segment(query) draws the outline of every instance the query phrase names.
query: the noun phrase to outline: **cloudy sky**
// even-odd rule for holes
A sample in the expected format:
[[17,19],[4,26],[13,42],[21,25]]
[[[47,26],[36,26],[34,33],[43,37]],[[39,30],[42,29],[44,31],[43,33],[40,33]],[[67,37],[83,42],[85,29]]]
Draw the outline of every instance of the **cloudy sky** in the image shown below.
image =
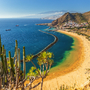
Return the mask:
[[48,16],[57,15],[62,15],[66,12],[85,12],[90,11],[90,0],[0,0],[0,18],[40,18]]

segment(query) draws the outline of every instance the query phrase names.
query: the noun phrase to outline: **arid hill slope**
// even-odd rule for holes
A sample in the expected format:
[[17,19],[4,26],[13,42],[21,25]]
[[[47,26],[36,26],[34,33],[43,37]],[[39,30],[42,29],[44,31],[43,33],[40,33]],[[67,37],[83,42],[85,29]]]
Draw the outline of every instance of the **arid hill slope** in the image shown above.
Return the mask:
[[62,25],[64,23],[70,20],[71,20],[78,23],[86,22],[90,23],[90,11],[82,14],[80,13],[70,13],[68,12],[64,14],[64,15],[57,19],[52,22],[52,26]]

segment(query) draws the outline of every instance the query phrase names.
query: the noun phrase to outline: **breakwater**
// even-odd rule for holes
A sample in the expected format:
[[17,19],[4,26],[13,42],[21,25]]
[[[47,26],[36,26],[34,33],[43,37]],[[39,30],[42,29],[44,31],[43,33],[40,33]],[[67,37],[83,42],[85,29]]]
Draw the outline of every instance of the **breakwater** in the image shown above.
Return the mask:
[[[48,34],[54,37],[54,41],[47,46],[42,50],[36,54],[35,54],[33,58],[35,58],[41,54],[43,52],[47,50],[55,44],[58,40],[57,36],[53,35],[54,34],[49,33],[39,30],[40,32]],[[27,59],[26,62],[29,62]],[[23,60],[20,61],[23,62]]]
[[50,35],[54,37],[54,41],[51,43],[46,47],[38,53],[34,55],[34,58],[38,56],[39,55],[41,54],[39,53],[43,53],[42,52],[47,50],[52,46],[58,41],[58,38],[54,35],[40,30],[39,31]]

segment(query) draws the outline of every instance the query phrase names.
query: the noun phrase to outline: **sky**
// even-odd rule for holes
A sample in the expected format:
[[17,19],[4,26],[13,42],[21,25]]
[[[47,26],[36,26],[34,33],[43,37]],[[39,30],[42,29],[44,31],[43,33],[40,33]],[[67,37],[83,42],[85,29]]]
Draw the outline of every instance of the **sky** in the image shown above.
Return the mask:
[[83,13],[89,11],[90,11],[90,0],[0,0],[0,18],[40,18],[48,16],[57,15],[62,15],[66,12],[78,12]]

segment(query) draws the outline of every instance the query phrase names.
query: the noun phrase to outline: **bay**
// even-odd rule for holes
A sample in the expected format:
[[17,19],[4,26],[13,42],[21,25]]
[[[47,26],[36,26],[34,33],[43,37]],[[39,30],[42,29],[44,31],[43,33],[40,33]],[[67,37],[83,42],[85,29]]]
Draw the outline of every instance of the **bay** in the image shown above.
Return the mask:
[[[52,36],[45,33],[40,32],[39,30],[41,30],[56,35],[58,38],[59,39],[57,43],[52,46],[52,47],[48,49],[48,51],[53,52],[54,55],[53,60],[54,58],[54,63],[52,67],[56,66],[60,63],[62,63],[62,59],[65,57],[64,54],[67,50],[69,54],[70,49],[71,50],[72,50],[71,46],[72,46],[74,41],[73,38],[70,37],[66,35],[56,32],[50,31],[52,32],[50,32],[48,28],[50,27],[46,26],[39,26],[35,24],[44,23],[50,23],[53,21],[51,20],[32,19],[0,19],[0,32],[2,41],[2,45],[4,45],[6,50],[6,55],[8,58],[8,51],[11,51],[11,55],[12,57],[14,56],[15,46],[15,40],[19,41],[18,42],[18,46],[20,49],[21,60],[22,58],[23,60],[23,46],[25,46],[25,51],[26,55],[30,54],[34,54],[33,55],[39,52],[54,40],[54,36],[53,38]],[[28,62],[27,64],[26,62],[26,73],[28,72],[31,66],[34,66],[30,63],[32,62]],[[37,64],[36,57],[33,61],[36,65],[38,68],[39,66]],[[21,69],[23,69],[23,63],[21,63]],[[7,29],[11,29],[11,31],[6,31]],[[19,25],[17,28],[16,25]],[[52,30],[55,28],[51,28]]]

